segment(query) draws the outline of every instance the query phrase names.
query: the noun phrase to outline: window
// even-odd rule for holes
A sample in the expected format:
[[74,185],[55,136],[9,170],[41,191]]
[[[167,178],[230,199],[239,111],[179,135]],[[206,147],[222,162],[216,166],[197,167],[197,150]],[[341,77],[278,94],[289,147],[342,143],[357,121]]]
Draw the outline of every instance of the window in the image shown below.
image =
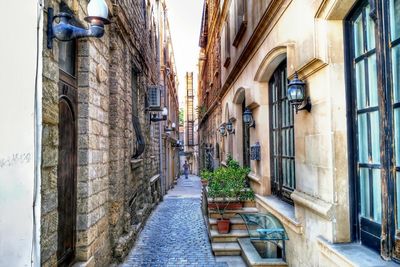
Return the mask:
[[276,195],[285,201],[292,203],[290,195],[295,188],[295,157],[294,134],[294,124],[293,126],[294,112],[287,98],[287,87],[286,60],[276,69],[269,82],[270,98],[270,131],[271,141],[270,145],[271,149],[271,183],[272,193]]
[[147,27],[147,6],[146,2],[147,2],[146,0],[142,0],[142,10],[144,25],[146,29]]
[[235,16],[236,14],[235,21],[235,37],[233,42],[233,46],[237,47],[239,44],[243,36],[247,26],[246,13],[246,0],[236,0],[235,3]]
[[138,72],[134,69],[132,69],[131,80],[131,85],[132,103],[132,114],[136,116],[138,116],[138,107],[139,103],[138,98],[139,100],[138,94],[139,96],[138,81]]
[[[352,135],[350,139],[353,149],[350,153],[351,163],[351,176],[354,181],[354,204],[355,238],[365,245],[383,254],[399,259],[400,239],[400,183],[398,179],[400,172],[400,71],[399,67],[400,61],[400,0],[381,0],[376,2],[376,8],[371,8],[368,1],[361,1],[350,14],[347,23],[347,34],[349,66],[348,78],[349,80],[347,93],[350,105],[349,109],[351,116]],[[386,237],[383,243],[382,236]]]
[[[242,123],[243,141],[243,166],[248,167],[250,167],[250,127],[248,127],[243,121],[243,117],[242,119]],[[246,108],[245,101],[245,97],[242,103],[242,110],[241,114],[243,114]]]
[[227,18],[225,25],[225,33],[224,31],[225,37],[225,59],[224,64],[223,66],[227,68],[229,65],[231,60],[230,53],[231,42],[230,39],[230,25],[229,20],[230,18],[228,13]]
[[131,81],[132,115],[132,124],[135,135],[135,144],[133,148],[133,152],[132,157],[134,159],[138,158],[144,151],[145,147],[145,140],[141,131],[140,121],[139,119],[138,112],[139,112],[138,108],[140,104],[139,103],[139,91],[138,76],[138,72],[134,69],[132,69],[131,77]]

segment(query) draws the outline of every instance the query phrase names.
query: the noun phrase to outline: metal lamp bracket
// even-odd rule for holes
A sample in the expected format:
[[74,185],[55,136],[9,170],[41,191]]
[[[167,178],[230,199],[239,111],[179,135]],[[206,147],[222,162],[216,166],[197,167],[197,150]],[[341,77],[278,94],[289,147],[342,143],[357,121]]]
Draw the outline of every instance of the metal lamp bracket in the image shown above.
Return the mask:
[[304,110],[308,110],[306,111],[311,112],[312,106],[310,97],[308,97],[305,99],[305,103],[302,107],[298,107],[298,105],[296,105],[296,113],[297,115],[298,111]]

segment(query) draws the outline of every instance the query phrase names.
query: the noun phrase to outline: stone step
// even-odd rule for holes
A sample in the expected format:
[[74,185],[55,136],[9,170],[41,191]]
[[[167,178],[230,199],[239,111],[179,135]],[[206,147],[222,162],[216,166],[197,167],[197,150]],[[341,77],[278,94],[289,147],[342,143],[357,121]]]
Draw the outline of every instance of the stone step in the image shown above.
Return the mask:
[[[224,214],[224,218],[231,218],[235,216],[236,214],[245,213],[257,213],[258,211],[258,209],[254,207],[244,207],[244,208],[236,210],[225,210]],[[209,217],[212,218],[220,218],[220,215],[217,210],[212,209],[208,209]]]
[[[230,229],[233,230],[245,230],[247,229],[245,224],[242,218],[238,217],[232,217],[234,218],[230,218]],[[213,218],[209,218],[209,224],[211,229],[216,230],[217,230],[217,220],[219,219]]]
[[241,249],[238,243],[236,242],[232,242],[228,243],[213,243],[211,244],[214,255],[219,256],[236,256],[241,255]]
[[262,267],[274,266],[275,267],[285,267],[289,265],[282,259],[276,258],[261,258],[261,257],[253,245],[250,240],[250,238],[239,238],[238,240],[239,246],[240,244],[242,258],[244,259],[247,265],[253,267],[253,266]]
[[229,233],[225,234],[221,234],[216,230],[210,230],[210,235],[212,244],[213,243],[226,243],[235,242],[239,239],[237,238],[244,238],[249,237],[248,232],[247,230],[231,230]]

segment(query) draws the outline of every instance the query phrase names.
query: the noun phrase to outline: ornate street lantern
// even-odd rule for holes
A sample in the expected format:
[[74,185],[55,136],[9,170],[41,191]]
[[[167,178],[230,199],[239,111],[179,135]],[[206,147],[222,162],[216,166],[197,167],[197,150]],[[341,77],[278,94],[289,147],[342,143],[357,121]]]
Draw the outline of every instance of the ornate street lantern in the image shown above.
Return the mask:
[[252,111],[248,108],[246,108],[243,114],[243,121],[247,127],[251,127],[255,128],[255,122],[252,115]]
[[168,112],[168,110],[165,106],[162,110],[161,116],[162,116],[161,118],[157,117],[157,115],[155,113],[151,114],[150,121],[153,122],[163,121],[167,120]]
[[231,120],[229,120],[226,124],[226,129],[229,134],[234,134],[235,132],[234,128],[233,130],[233,125]]
[[[294,106],[296,110],[296,113],[301,110],[306,110],[310,113],[312,107],[311,103],[310,98],[305,96],[305,84],[303,81],[298,78],[298,76],[297,72],[295,72],[293,80],[289,81],[287,92],[287,96],[290,103],[290,104]],[[300,107],[303,103],[303,107],[299,108]]]
[[220,131],[221,136],[225,136],[226,135],[226,131],[225,124],[221,124],[219,128],[219,133]]

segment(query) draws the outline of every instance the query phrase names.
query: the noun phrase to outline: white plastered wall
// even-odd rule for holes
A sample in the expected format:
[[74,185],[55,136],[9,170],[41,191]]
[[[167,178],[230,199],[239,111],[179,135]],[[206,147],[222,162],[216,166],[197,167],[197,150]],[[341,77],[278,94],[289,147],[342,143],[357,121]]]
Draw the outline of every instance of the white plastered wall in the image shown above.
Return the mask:
[[[37,93],[38,105],[40,105],[41,91],[41,64],[36,65],[38,59],[41,63],[42,36],[37,36],[42,30],[42,23],[39,19],[41,12],[39,1],[12,0],[4,2],[0,19],[1,25],[0,34],[2,38],[0,45],[0,98],[3,102],[0,106],[0,121],[1,125],[0,140],[0,266],[39,266],[39,253],[40,203],[34,201],[39,199],[39,181],[35,166],[39,158],[35,152],[40,152],[35,147],[40,147],[34,139],[41,139],[34,135],[41,130],[35,131],[35,117],[40,120],[40,114],[34,112],[35,102],[35,83],[38,89]],[[36,72],[37,70],[39,79],[35,81]]]

